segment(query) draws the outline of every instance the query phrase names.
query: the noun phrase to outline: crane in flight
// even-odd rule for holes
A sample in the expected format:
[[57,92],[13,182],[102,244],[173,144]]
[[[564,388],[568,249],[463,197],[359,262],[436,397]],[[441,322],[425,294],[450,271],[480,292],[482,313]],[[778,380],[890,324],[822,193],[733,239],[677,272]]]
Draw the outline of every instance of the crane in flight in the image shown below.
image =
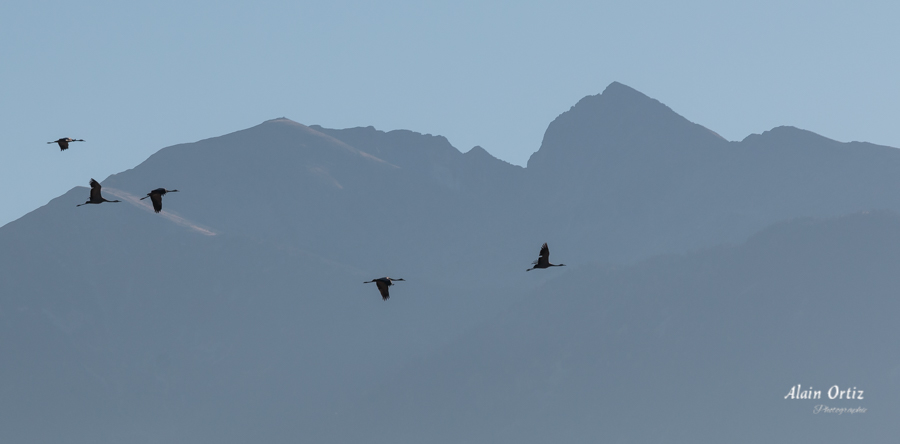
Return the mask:
[[160,213],[162,209],[162,196],[168,193],[173,192],[178,192],[178,190],[168,190],[164,188],[159,188],[153,190],[144,197],[143,196],[140,200],[146,199],[148,197],[150,198],[155,212]]
[[532,263],[534,266],[525,271],[530,271],[534,269],[543,269],[551,267],[561,266],[565,266],[565,264],[551,264],[549,261],[549,249],[547,243],[544,243],[541,248],[539,255],[539,258]]
[[394,281],[405,281],[401,278],[396,279],[388,277],[382,277],[371,281],[363,282],[366,283],[375,283],[382,296],[383,300],[389,299],[389,287],[392,286]]
[[46,143],[51,144],[55,143],[58,144],[61,150],[62,151],[63,151],[69,148],[69,142],[84,141],[83,139],[62,138],[55,141],[48,142]]
[[121,202],[118,200],[114,200],[110,201],[102,197],[101,192],[101,185],[97,181],[92,178],[90,182],[91,189],[90,194],[90,199],[84,203],[76,206],[79,207],[88,204],[99,204],[105,202]]

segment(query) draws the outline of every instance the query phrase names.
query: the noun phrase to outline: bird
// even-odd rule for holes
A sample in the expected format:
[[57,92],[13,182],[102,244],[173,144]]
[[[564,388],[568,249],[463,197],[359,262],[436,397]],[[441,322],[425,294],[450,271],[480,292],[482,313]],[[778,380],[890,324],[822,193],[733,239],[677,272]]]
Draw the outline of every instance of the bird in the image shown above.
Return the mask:
[[535,266],[526,270],[527,271],[531,271],[531,270],[540,268],[541,269],[558,266],[565,266],[565,264],[551,264],[549,261],[549,249],[547,243],[544,243],[541,248],[538,259],[532,263]]
[[90,195],[90,199],[83,204],[76,205],[78,206],[76,207],[88,204],[99,204],[105,202],[121,202],[118,200],[113,200],[111,201],[106,199],[101,196],[101,185],[97,181],[92,178],[90,182],[91,190]]
[[63,151],[67,149],[68,149],[69,142],[81,141],[85,141],[81,139],[63,138],[62,138],[55,141],[48,142],[46,143],[51,144],[55,143],[58,144],[62,152]]
[[396,279],[388,277],[382,277],[371,281],[363,282],[366,283],[375,283],[382,296],[385,301],[389,299],[389,291],[388,287],[392,285],[394,281],[405,281],[401,278]]
[[178,192],[178,190],[168,190],[164,188],[160,188],[153,190],[144,197],[139,200],[147,199],[145,198],[150,197],[155,213],[160,213],[162,209],[162,196],[170,192]]

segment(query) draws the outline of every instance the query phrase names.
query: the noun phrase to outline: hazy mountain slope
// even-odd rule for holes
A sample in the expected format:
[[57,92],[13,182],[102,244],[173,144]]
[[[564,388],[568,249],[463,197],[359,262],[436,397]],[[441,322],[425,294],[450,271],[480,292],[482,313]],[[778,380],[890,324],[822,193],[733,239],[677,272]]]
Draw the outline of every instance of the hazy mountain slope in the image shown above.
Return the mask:
[[[462,154],[441,137],[368,128],[330,130],[278,119],[224,136],[162,149],[139,166],[103,180],[105,195],[125,202],[75,207],[89,196],[87,188],[76,188],[0,230],[0,378],[0,440],[15,442],[290,442],[313,433],[323,441],[337,438],[351,417],[361,434],[365,423],[351,406],[410,362],[438,349],[522,299],[542,299],[535,293],[549,278],[573,276],[558,294],[589,295],[602,286],[615,294],[615,282],[644,282],[647,264],[629,268],[632,279],[595,264],[628,261],[743,240],[757,229],[791,217],[840,214],[868,208],[897,208],[897,150],[865,144],[843,144],[784,127],[740,142],[728,142],[628,87],[614,83],[603,94],[585,99],[554,122],[528,169],[509,165],[477,147]],[[393,400],[399,411],[391,418],[409,418],[457,437],[510,436],[533,410],[488,412],[494,395],[527,408],[529,397],[498,394],[482,384],[478,423],[458,416],[471,406],[465,386],[459,389],[459,401],[444,403],[446,422],[436,421],[429,399],[410,394],[409,403]],[[699,305],[690,293],[665,293],[665,289],[634,290],[651,309],[664,298],[671,310]],[[493,365],[491,339],[483,347],[446,352],[462,365]],[[542,242],[550,242],[553,262],[570,264],[570,268],[524,273]],[[139,197],[160,186],[182,190],[164,197],[164,213],[155,215]],[[384,275],[406,278],[383,303],[368,279]],[[682,274],[725,271],[679,258]],[[547,432],[593,433],[580,419],[569,429],[549,423]],[[535,342],[515,345],[553,354],[566,344]],[[702,320],[686,315],[672,318],[672,329],[686,329]],[[620,353],[609,364],[623,375],[635,368]],[[583,329],[578,313],[559,312],[559,320],[572,316],[571,332]],[[541,328],[568,323],[537,319],[536,333],[556,337]],[[688,348],[704,366],[719,356]],[[815,280],[834,269],[822,263],[809,272]],[[597,409],[571,389],[573,406]],[[688,377],[696,361],[671,361]],[[736,347],[749,347],[767,359],[758,343],[738,342]],[[588,342],[572,345],[573,354],[589,353]],[[742,335],[758,335],[758,324],[745,324]],[[387,415],[380,409],[362,415],[375,421]],[[385,422],[416,436],[423,430]],[[639,341],[652,359],[656,345]],[[688,378],[684,390],[696,390],[700,383]],[[373,424],[374,436],[394,436]],[[428,394],[430,381],[415,382]],[[791,293],[776,293],[795,304]],[[860,361],[867,370],[878,363]]]
[[[832,212],[838,214],[870,208],[884,207],[897,208],[898,203],[897,172],[900,167],[899,151],[895,148],[857,142],[840,143],[807,131],[791,127],[779,127],[761,134],[749,136],[739,144],[739,161],[729,173],[738,182],[735,191],[755,207],[782,217],[799,213]],[[756,195],[774,196],[767,202],[761,201]]]
[[[813,442],[830,441],[888,442],[900,429],[890,418],[900,407],[900,353],[892,344],[900,329],[894,318],[900,309],[900,218],[890,212],[816,221],[801,220],[767,229],[740,246],[648,260],[623,269],[588,266],[576,268],[527,294],[514,309],[425,360],[407,367],[389,382],[367,394],[365,401],[347,406],[346,431],[332,442],[350,442],[364,438],[368,442]],[[826,392],[833,384],[865,390],[865,400],[787,400],[783,398],[796,383]],[[816,403],[837,407],[867,407],[869,412],[857,416],[813,415]],[[391,413],[372,416],[374,410]]]
[[[137,167],[111,177],[103,183],[139,196],[160,185],[183,191],[166,200],[166,208],[183,213],[212,231],[250,236],[309,251],[328,259],[363,268],[375,266],[378,274],[391,272],[378,265],[393,259],[404,265],[397,272],[429,279],[466,272],[484,279],[509,266],[486,260],[479,268],[465,264],[470,252],[496,232],[515,233],[516,227],[479,210],[489,206],[512,216],[519,205],[505,200],[508,194],[490,190],[495,183],[500,191],[508,191],[512,182],[503,179],[515,176],[523,170],[489,157],[456,153],[452,163],[424,166],[438,172],[439,181],[402,161],[400,167],[303,125],[282,118],[245,130],[195,143],[165,148]],[[488,176],[485,186],[477,190],[467,185],[465,190],[447,183],[483,183]],[[405,139],[446,140],[401,131]],[[525,266],[533,254],[535,240],[523,249]],[[493,171],[503,171],[507,177],[493,177]],[[503,239],[509,240],[522,237],[510,234]],[[427,144],[421,149],[426,152],[432,148]]]
[[[380,262],[386,253],[397,258],[417,257],[404,264],[405,272],[436,279],[449,275],[465,276],[482,284],[515,282],[521,258],[533,258],[538,245],[546,241],[571,262],[630,261],[662,253],[680,252],[726,242],[736,243],[769,224],[796,216],[830,216],[877,208],[900,209],[899,151],[867,144],[841,144],[803,131],[781,128],[738,142],[726,142],[714,133],[679,116],[663,104],[615,82],[600,95],[587,97],[550,124],[542,145],[524,170],[493,158],[479,148],[462,155],[443,138],[406,131],[381,132],[371,128],[331,130],[278,119],[225,136],[164,149],[134,169],[111,177],[104,184],[139,196],[160,185],[184,190],[165,204],[212,231],[265,238],[358,267]],[[582,247],[568,252],[563,249],[576,244]]]
[[310,128],[331,136],[368,153],[411,171],[448,188],[473,192],[476,197],[496,192],[498,190],[510,191],[511,187],[520,186],[525,177],[523,168],[508,163],[495,158],[480,147],[476,147],[464,154],[452,146],[446,138],[439,136],[424,135],[406,130],[398,130],[386,132],[376,130],[372,127],[335,130],[314,125]]
[[[504,267],[518,275],[527,265],[534,250],[513,263],[467,262],[474,247],[494,230],[475,231],[473,227],[492,216],[464,208],[484,208],[490,200],[468,201],[440,183],[421,181],[417,172],[384,161],[319,132],[286,120],[276,120],[230,135],[164,149],[137,167],[103,180],[105,197],[125,202],[75,207],[88,197],[88,188],[77,188],[0,230],[0,329],[9,333],[0,344],[7,359],[0,376],[5,383],[1,437],[15,441],[53,441],[65,433],[76,442],[229,442],[299,433],[319,420],[330,404],[370,386],[410,359],[444,343],[507,305],[507,300],[486,289],[445,278],[457,270]],[[477,152],[457,156],[461,178],[481,168],[512,167]],[[164,197],[164,213],[156,215],[138,198],[159,185],[182,190]],[[392,301],[383,302],[374,286],[361,282],[384,275],[409,279],[394,288]]]
[[[76,208],[73,203],[89,192],[80,187],[6,227],[0,239],[0,318],[3,394],[0,436],[14,442],[47,442],[69,435],[71,442],[236,442],[262,435],[273,439],[288,430],[294,435],[311,426],[329,404],[373,385],[407,360],[449,340],[484,315],[453,316],[468,311],[473,291],[411,278],[394,289],[391,301],[383,303],[374,286],[361,284],[372,274],[305,251],[240,234],[209,235],[177,224],[128,202]],[[165,197],[173,203],[181,193]],[[386,268],[396,268],[396,263],[388,260]]]
[[[533,196],[527,193],[526,170],[495,158],[481,147],[475,147],[464,154],[452,146],[444,137],[421,134],[403,130],[385,132],[369,127],[338,130],[322,128],[314,125],[315,129],[400,167],[403,174],[413,178],[424,193],[419,200],[410,199],[403,191],[387,191],[376,201],[391,209],[398,220],[425,216],[433,218],[418,225],[407,225],[398,236],[390,238],[392,243],[404,242],[409,235],[425,234],[408,245],[412,251],[429,250],[447,262],[433,265],[441,270],[434,277],[442,280],[447,276],[465,276],[472,284],[493,285],[517,280],[522,261],[512,262],[506,252],[516,251],[522,258],[531,258],[542,243],[543,226],[535,217]],[[407,228],[428,226],[427,230]]]
[[664,105],[624,85],[613,83],[600,95],[586,97],[549,125],[540,149],[532,155],[527,168],[533,199],[547,209],[544,229],[564,244],[591,245],[588,256],[575,252],[575,259],[581,262],[589,260],[630,261],[662,253],[674,253],[725,242],[736,243],[773,222],[799,216],[833,216],[876,208],[900,209],[900,152],[893,148],[857,143],[840,143],[805,131],[783,127],[736,142],[728,142],[704,127],[691,123]]

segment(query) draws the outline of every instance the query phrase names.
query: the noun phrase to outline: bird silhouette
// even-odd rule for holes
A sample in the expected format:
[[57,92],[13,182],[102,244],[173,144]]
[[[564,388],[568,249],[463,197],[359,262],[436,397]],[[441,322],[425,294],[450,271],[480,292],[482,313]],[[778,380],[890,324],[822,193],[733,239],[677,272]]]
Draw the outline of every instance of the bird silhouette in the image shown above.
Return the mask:
[[389,286],[393,285],[393,281],[405,281],[401,278],[395,279],[388,277],[382,277],[371,281],[363,282],[366,283],[375,283],[382,296],[383,300],[389,299]]
[[79,207],[88,204],[99,204],[105,202],[121,202],[117,200],[107,200],[101,196],[101,185],[95,180],[91,178],[90,184],[91,188],[90,195],[90,199],[83,204],[76,205]]
[[62,152],[63,151],[69,148],[69,142],[81,141],[85,141],[81,139],[63,138],[62,138],[55,141],[49,142],[46,143],[51,144],[55,143],[58,144]]
[[178,190],[168,190],[164,188],[159,188],[154,190],[153,190],[144,197],[143,196],[140,200],[146,199],[148,197],[150,198],[155,212],[160,213],[162,209],[162,196],[170,192],[178,192]]
[[551,264],[549,261],[549,249],[547,243],[544,243],[541,248],[538,259],[532,263],[535,266],[526,270],[526,271],[530,271],[534,269],[541,269],[558,266],[565,266],[565,264]]

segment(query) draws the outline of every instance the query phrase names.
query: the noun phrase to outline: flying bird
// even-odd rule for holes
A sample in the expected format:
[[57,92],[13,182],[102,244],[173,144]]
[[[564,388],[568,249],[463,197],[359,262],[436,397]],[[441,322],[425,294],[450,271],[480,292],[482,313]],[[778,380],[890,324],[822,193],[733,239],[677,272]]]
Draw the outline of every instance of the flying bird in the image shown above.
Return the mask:
[[541,269],[557,266],[565,266],[565,264],[551,264],[549,261],[549,249],[547,243],[544,243],[541,248],[538,259],[532,263],[535,266],[526,270],[527,271],[531,271],[531,270],[540,268]]
[[90,184],[91,188],[90,195],[90,199],[83,204],[77,205],[77,207],[88,204],[99,204],[105,202],[121,202],[117,200],[110,201],[106,199],[101,196],[101,185],[95,180],[91,178]]
[[162,209],[162,196],[170,192],[178,192],[178,190],[168,190],[164,188],[159,188],[154,190],[153,190],[144,197],[143,196],[140,200],[146,199],[148,197],[150,198],[155,212],[160,213]]
[[382,296],[383,300],[389,299],[389,286],[393,285],[393,281],[405,281],[401,278],[395,279],[388,277],[384,277],[363,283],[375,283]]
[[69,142],[81,141],[85,141],[81,139],[63,138],[62,138],[55,141],[49,142],[46,143],[51,144],[55,143],[58,144],[62,152],[63,151],[69,148]]

